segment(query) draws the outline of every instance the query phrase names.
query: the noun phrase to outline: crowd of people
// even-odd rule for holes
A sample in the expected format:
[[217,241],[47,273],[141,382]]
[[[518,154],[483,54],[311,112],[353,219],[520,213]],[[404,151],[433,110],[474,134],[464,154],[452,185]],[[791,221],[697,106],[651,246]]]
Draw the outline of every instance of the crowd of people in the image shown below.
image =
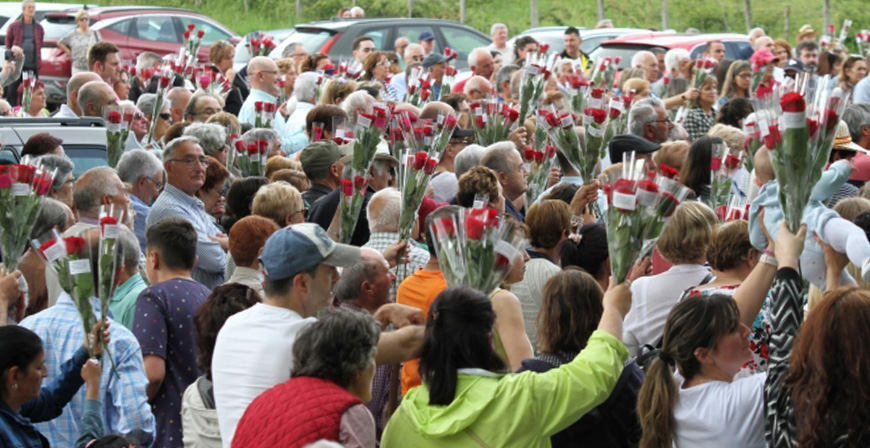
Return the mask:
[[[107,324],[86,338],[75,303],[34,248],[26,251],[16,272],[0,271],[0,445],[11,447],[432,447],[439,446],[762,447],[849,447],[870,445],[870,365],[860,341],[870,339],[870,299],[867,264],[856,265],[816,227],[793,232],[773,219],[775,203],[755,221],[722,221],[708,205],[712,146],[723,143],[740,153],[747,138],[742,126],[752,112],[749,62],[727,60],[722,42],[707,42],[703,56],[717,61],[716,71],[697,88],[689,86],[696,65],[685,50],[639,51],[611,87],[614,93],[635,91],[625,134],[613,137],[600,170],[614,170],[632,152],[652,171],[671,169],[692,195],[676,209],[652,256],[639,261],[623,284],[612,283],[606,226],[587,207],[600,201],[597,182],[582,178],[561,153],[540,197],[528,197],[527,166],[520,151],[534,144],[535,119],[523,120],[507,139],[485,147],[475,144],[468,102],[488,98],[517,103],[525,57],[539,48],[533,39],[521,38],[509,49],[505,24],[492,25],[493,46],[474,49],[466,56],[471,74],[442,95],[439,90],[451,56],[436,52],[432,33],[397,39],[395,52],[378,50],[370,36],[355,39],[352,56],[364,67],[360,81],[335,77],[316,84],[330,58],[290,43],[278,60],[256,56],[238,74],[232,69],[235,46],[219,40],[210,47],[211,70],[226,76],[232,88],[222,96],[191,88],[179,77],[157,111],[155,80],[143,76],[166,63],[160,55],[143,51],[132,75],[120,65],[117,47],[89,29],[86,10],[76,15],[78,25],[59,45],[74,61],[65,101],[55,117],[102,117],[103,106],[120,105],[134,117],[124,153],[116,167],[94,166],[77,177],[60,135],[35,134],[20,153],[57,172],[31,233],[33,239],[49,230],[85,238],[87,250],[97,250],[101,205],[126,210],[119,234],[120,259]],[[411,240],[399,241],[402,194],[396,189],[398,161],[383,141],[368,172],[364,206],[349,245],[337,242],[337,212],[354,145],[337,137],[339,123],[354,123],[359,112],[387,102],[418,120],[453,114],[458,119],[418,212]],[[866,57],[845,55],[836,42],[821,50],[812,29],[803,28],[796,46],[753,29],[752,48],[777,55],[781,73],[771,70],[761,87],[804,70],[826,76],[853,96],[839,126],[830,159],[842,180],[814,204],[870,236],[870,97]],[[482,200],[517,225],[529,243],[512,261],[507,277],[494,292],[447,285],[433,242],[432,223]],[[23,19],[8,28],[7,45],[15,54],[0,76],[16,96],[20,69],[38,70],[41,31],[26,0]],[[572,74],[590,76],[594,63],[580,49],[580,32],[568,27],[558,72],[548,79],[543,103],[565,110],[567,81]],[[739,169],[733,183],[748,202],[775,197],[776,180],[767,148],[754,155],[754,170]],[[268,143],[265,176],[245,176],[229,159],[231,137]],[[430,74],[434,98],[420,108],[408,103],[408,76],[416,66]],[[255,102],[287,98],[269,128],[255,127]],[[825,279],[805,292],[805,241],[814,240],[823,249],[810,261]],[[102,336],[115,361],[112,369],[88,359],[86,342]],[[47,115],[37,82],[28,116]],[[683,123],[671,120],[678,107],[692,105]],[[341,9],[339,17],[363,17],[357,7]]]

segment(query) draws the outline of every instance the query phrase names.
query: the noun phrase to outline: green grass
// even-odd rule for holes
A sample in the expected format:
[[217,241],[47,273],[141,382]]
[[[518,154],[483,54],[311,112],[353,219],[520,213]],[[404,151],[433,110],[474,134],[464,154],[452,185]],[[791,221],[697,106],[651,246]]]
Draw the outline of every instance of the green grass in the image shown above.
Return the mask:
[[[246,14],[241,0],[203,0],[197,5],[192,1],[170,0],[151,0],[146,4],[194,9],[222,23],[241,35],[251,31],[293,27],[297,22],[294,1],[264,0],[249,0],[251,10]],[[693,26],[705,32],[746,32],[743,11],[743,0],[720,0],[713,2],[698,0],[669,0],[668,5],[671,28],[681,31]],[[792,39],[801,24],[809,23],[818,31],[822,30],[822,0],[752,0],[753,26],[763,26],[772,37],[783,37],[785,33],[787,12],[790,20],[789,35]],[[496,22],[507,23],[512,35],[529,28],[529,0],[467,0],[467,24],[488,34],[490,25]],[[597,20],[596,0],[539,0],[539,25],[569,25],[592,27]],[[606,16],[614,21],[616,26],[662,28],[661,3],[655,0],[605,0]],[[832,0],[832,20],[838,32],[844,18],[853,20],[852,33],[863,28],[870,28],[870,8],[866,8],[866,0]],[[459,0],[415,0],[415,16],[459,20]],[[304,12],[298,23],[331,17],[341,6],[350,5],[350,0],[303,0]],[[407,2],[400,0],[360,0],[356,3],[365,8],[368,16],[402,16],[407,14]],[[146,2],[111,1],[98,0],[94,3],[109,5],[142,4]]]

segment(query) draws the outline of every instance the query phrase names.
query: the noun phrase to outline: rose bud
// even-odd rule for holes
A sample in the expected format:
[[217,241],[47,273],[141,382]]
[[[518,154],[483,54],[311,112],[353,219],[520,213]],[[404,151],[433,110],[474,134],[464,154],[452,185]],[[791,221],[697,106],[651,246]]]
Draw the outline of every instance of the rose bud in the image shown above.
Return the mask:
[[430,175],[434,173],[436,169],[438,164],[437,160],[433,158],[429,158],[427,161],[424,169],[426,174]]

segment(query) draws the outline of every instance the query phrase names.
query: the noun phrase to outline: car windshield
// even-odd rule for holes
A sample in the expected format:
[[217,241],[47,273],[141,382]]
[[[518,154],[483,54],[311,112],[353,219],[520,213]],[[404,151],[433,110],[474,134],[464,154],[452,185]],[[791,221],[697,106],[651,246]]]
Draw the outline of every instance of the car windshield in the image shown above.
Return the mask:
[[42,20],[40,24],[43,28],[45,32],[44,39],[53,39],[58,40],[60,39],[77,26],[74,16],[64,16],[62,17],[47,17]]
[[292,33],[271,52],[269,56],[274,59],[280,58],[284,49],[291,43],[302,43],[307,52],[311,54],[318,52],[331,37],[333,32],[321,29],[305,29],[297,30]]

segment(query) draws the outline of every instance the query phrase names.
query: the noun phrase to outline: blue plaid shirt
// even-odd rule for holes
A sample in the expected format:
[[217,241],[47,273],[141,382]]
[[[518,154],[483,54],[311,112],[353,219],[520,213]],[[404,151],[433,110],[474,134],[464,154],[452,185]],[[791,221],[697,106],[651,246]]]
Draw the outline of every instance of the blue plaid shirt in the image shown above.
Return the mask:
[[216,226],[213,219],[205,210],[202,201],[195,197],[189,195],[168,183],[165,188],[153,205],[147,219],[147,228],[163,219],[171,217],[179,217],[188,220],[193,226],[197,233],[197,251],[198,261],[191,275],[193,279],[211,289],[223,284],[227,255],[223,250],[218,242],[211,240],[208,236],[218,234],[219,230]]
[[[100,385],[103,418],[107,432],[124,435],[139,446],[149,446],[154,438],[155,421],[145,392],[148,384],[139,342],[131,332],[118,323],[110,321],[110,349],[116,365],[119,378],[113,374],[110,367],[103,368]],[[45,362],[48,375],[44,382],[49,383],[55,380],[60,373],[62,363],[72,357],[85,341],[80,316],[74,303],[67,293],[61,293],[56,305],[23,320],[21,326],[32,330],[42,339],[46,356]],[[50,446],[73,447],[80,433],[80,422],[85,407],[85,388],[81,388],[59,417],[48,422],[36,424],[37,429],[49,439]],[[95,313],[99,316],[99,300],[91,298]]]

